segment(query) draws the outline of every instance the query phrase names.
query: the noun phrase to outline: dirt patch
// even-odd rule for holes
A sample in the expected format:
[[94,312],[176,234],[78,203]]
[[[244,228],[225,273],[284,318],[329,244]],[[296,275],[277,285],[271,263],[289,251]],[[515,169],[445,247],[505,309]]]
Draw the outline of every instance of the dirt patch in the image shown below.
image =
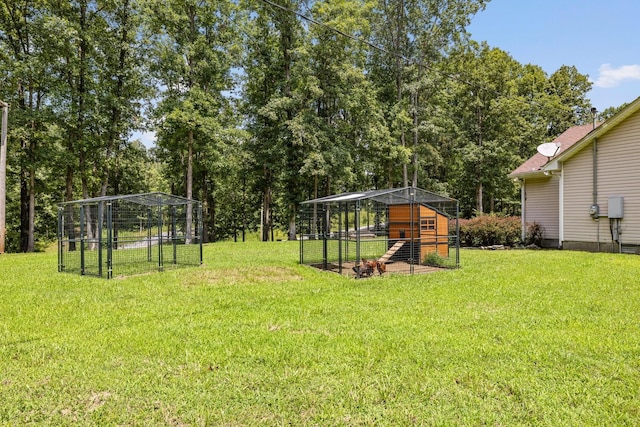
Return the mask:
[[275,267],[260,267],[238,268],[219,270],[202,270],[192,275],[187,276],[183,280],[184,286],[205,285],[243,284],[254,283],[258,284],[267,283],[277,283],[291,281],[298,281],[304,279],[291,268],[283,267]]
[[102,392],[93,393],[90,397],[87,403],[87,412],[93,412],[103,406],[106,402],[106,401],[113,395],[109,392],[104,391]]
[[[408,262],[397,261],[386,264],[386,271],[382,276],[393,274],[424,274],[447,270],[447,268],[428,266],[417,264],[412,265]],[[343,262],[341,272],[338,264],[327,264],[327,271],[335,272],[350,277],[355,277],[356,275],[353,269],[357,264],[354,262]],[[313,265],[311,266],[321,269],[325,269],[322,264]],[[380,275],[376,270],[371,277],[379,277]]]

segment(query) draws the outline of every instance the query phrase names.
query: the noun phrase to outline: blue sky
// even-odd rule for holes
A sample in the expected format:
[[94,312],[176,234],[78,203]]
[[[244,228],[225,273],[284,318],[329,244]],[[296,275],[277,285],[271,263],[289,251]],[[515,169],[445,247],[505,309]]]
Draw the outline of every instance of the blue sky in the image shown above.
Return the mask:
[[492,0],[487,4],[486,9],[475,16],[468,30],[476,41],[485,41],[492,47],[499,48],[509,53],[514,59],[523,64],[533,64],[539,66],[550,75],[563,65],[575,66],[580,73],[588,75],[594,86],[587,96],[598,110],[632,101],[640,96],[640,0]]

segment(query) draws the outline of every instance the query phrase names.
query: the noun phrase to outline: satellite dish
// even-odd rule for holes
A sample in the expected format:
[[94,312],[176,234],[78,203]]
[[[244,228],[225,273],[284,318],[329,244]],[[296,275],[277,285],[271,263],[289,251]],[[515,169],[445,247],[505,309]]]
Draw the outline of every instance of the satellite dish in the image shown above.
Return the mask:
[[550,159],[556,155],[560,148],[560,143],[548,142],[550,143],[545,143],[541,144],[537,147],[537,151],[541,154],[545,156]]

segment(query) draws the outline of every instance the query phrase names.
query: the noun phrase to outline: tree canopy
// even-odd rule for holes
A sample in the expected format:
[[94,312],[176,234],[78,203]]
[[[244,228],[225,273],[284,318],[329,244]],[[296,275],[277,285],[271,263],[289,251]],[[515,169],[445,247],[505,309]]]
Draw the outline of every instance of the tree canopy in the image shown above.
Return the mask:
[[[303,200],[346,191],[414,185],[459,199],[464,216],[517,210],[517,188],[505,176],[534,152],[537,145],[572,126],[593,120],[587,95],[592,83],[572,65],[564,65],[550,75],[534,64],[520,64],[504,51],[470,39],[465,29],[474,15],[482,12],[488,0],[72,0],[15,0],[0,3],[0,98],[11,105],[8,151],[7,248],[11,251],[32,251],[55,237],[58,202],[103,195],[162,190],[202,201],[206,241],[234,238],[262,228],[261,239],[268,240],[278,230],[294,239],[298,204]],[[147,148],[132,137],[136,131],[153,131],[157,145]]]

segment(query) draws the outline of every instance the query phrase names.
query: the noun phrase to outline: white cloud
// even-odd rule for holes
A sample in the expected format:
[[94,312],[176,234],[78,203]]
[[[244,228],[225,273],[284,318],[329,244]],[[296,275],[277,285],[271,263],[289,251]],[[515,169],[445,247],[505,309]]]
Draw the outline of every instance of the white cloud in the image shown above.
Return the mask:
[[627,80],[640,80],[640,65],[626,65],[614,68],[609,64],[602,64],[599,69],[599,75],[598,79],[594,81],[594,86],[604,88],[611,88],[616,87],[621,84],[622,81]]

